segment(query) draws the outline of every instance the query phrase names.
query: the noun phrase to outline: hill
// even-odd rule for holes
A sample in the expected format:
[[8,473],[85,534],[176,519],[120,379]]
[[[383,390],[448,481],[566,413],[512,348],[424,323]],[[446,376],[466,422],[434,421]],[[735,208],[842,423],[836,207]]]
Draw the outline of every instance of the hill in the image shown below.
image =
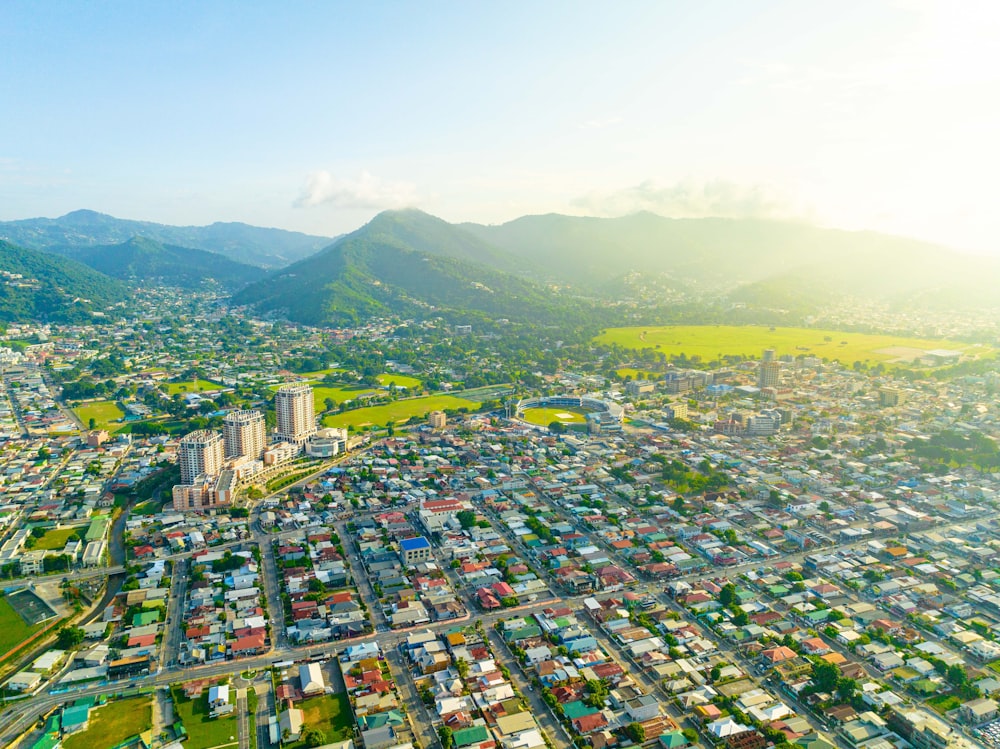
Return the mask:
[[555,294],[539,284],[504,270],[517,267],[521,262],[457,227],[418,211],[392,211],[381,214],[360,229],[340,239],[321,252],[244,289],[234,297],[234,303],[254,306],[258,311],[279,313],[304,323],[353,323],[372,316],[453,311],[474,311],[494,317],[553,322],[567,318],[581,303]]
[[45,250],[70,252],[75,249],[122,243],[136,236],[147,238],[167,245],[199,249],[218,253],[238,262],[268,268],[280,268],[314,253],[329,244],[332,239],[278,229],[256,227],[241,223],[214,223],[208,226],[179,227],[143,221],[126,220],[87,210],[78,210],[57,218],[34,218],[0,223],[0,238],[22,246]]
[[90,247],[73,251],[73,257],[88,266],[109,276],[123,280],[161,283],[165,285],[192,288],[206,281],[215,281],[228,288],[238,288],[261,279],[267,273],[258,267],[236,262],[220,254],[201,250],[164,244],[144,237],[134,237],[123,243],[112,245]]
[[110,306],[127,298],[129,292],[123,284],[80,263],[70,259],[30,250],[0,239],[0,321],[42,320],[56,322],[73,322],[89,319],[94,312],[102,312]]
[[766,302],[776,293],[774,301],[785,304],[811,300],[821,302],[840,296],[875,296],[899,303],[917,300],[977,303],[990,298],[1000,273],[996,260],[964,255],[930,243],[871,232],[854,232],[823,228],[802,223],[748,219],[669,219],[645,212],[620,218],[589,218],[558,215],[528,216],[497,226],[462,224],[463,229],[506,253],[532,262],[547,278],[591,286],[629,273],[660,274],[734,293],[733,301]]

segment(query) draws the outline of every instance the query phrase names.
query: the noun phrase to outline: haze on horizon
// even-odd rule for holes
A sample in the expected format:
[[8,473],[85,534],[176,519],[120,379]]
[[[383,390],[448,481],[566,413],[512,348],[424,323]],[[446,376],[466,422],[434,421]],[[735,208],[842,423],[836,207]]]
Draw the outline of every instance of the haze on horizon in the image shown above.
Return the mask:
[[702,3],[578,3],[291,5],[228,2],[93,6],[69,2],[15,2],[0,7],[0,220],[59,215],[84,207],[121,217],[185,225],[234,220],[331,236],[351,230],[385,208],[414,206],[451,221],[501,222],[527,213],[622,215],[645,209],[667,216],[723,216],[803,219],[829,226],[887,231],[983,253],[1000,254],[1000,212],[996,211],[992,176],[1000,171],[1000,48],[1000,5],[983,0],[952,4],[914,0],[859,0],[841,3],[711,1]]

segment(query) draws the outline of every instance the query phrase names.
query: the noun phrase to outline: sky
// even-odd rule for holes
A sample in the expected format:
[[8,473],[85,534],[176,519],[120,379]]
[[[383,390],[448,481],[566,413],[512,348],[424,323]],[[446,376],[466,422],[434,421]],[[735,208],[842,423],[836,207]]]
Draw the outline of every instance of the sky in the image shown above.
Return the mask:
[[84,207],[124,218],[188,225],[234,220],[331,236],[352,230],[386,208],[416,207],[450,221],[503,222],[521,215],[553,212],[611,217],[646,210],[673,217],[719,216],[791,219],[850,229],[871,229],[920,238],[975,252],[1000,254],[1000,218],[994,187],[1000,168],[1000,4],[992,0],[934,2],[919,0],[760,0],[475,2],[63,2],[6,0],[0,8],[0,220],[59,215]]

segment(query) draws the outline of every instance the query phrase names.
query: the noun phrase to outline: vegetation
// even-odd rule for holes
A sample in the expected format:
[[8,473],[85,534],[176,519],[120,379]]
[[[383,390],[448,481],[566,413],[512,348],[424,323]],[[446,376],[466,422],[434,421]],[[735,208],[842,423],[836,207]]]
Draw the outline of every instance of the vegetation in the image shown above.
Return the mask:
[[4,595],[0,600],[0,656],[15,648],[44,627],[44,622],[29,626],[11,605]]
[[585,423],[585,410],[570,408],[556,408],[540,407],[527,409],[523,413],[523,419],[529,423],[545,427],[554,421],[564,424],[580,424]]
[[64,738],[62,745],[65,749],[90,749],[96,746],[115,746],[130,738],[150,729],[152,725],[152,705],[150,697],[144,696],[110,702],[102,707],[91,710],[87,729]]
[[196,699],[188,699],[179,687],[173,687],[171,691],[173,696],[175,715],[182,722],[189,736],[188,745],[194,747],[215,747],[232,743],[230,738],[238,735],[237,719],[235,715],[212,718],[208,706],[207,689]]
[[[983,356],[990,351],[954,341],[917,339],[885,335],[874,335],[817,329],[753,326],[709,325],[686,325],[682,326],[609,328],[596,338],[596,342],[631,349],[653,348],[669,358],[683,355],[690,364],[698,365],[720,360],[723,355],[742,355],[757,359],[764,348],[774,348],[777,355],[806,355],[849,363],[866,361],[889,363],[896,359],[903,359],[908,365],[919,352],[939,348],[974,351]],[[910,353],[890,349],[910,349]]]
[[[349,701],[346,693],[341,692],[330,695],[318,695],[302,701],[296,705],[303,710],[303,724],[308,728],[315,729],[324,736],[324,743],[333,743],[349,739],[352,734],[352,718]],[[295,749],[313,746],[319,746],[323,744],[310,744],[305,731],[299,741],[289,745]]]
[[119,422],[125,416],[125,412],[113,401],[104,400],[79,405],[73,409],[76,414],[85,425],[89,425],[91,418],[95,423],[94,428],[115,430],[114,422]]
[[380,426],[390,422],[406,421],[412,417],[423,418],[428,413],[435,410],[456,409],[478,410],[479,404],[456,396],[448,395],[435,395],[424,397],[401,400],[383,405],[367,407],[326,416],[323,420],[324,426],[337,427],[363,427]]
[[48,529],[35,543],[33,548],[43,550],[60,550],[64,548],[68,540],[73,536],[82,531],[75,528]]

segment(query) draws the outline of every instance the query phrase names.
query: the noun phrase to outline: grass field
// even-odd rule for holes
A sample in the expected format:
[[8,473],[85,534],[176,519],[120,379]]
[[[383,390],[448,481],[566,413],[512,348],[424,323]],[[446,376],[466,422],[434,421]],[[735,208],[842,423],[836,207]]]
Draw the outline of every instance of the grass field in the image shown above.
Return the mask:
[[422,384],[421,380],[414,377],[398,374],[381,374],[376,378],[380,385],[386,386],[393,385],[412,389],[419,388]]
[[184,746],[192,748],[204,748],[235,743],[238,737],[238,726],[235,714],[217,718],[210,718],[208,704],[208,688],[195,700],[188,700],[181,689],[175,687],[171,690],[173,697],[175,717],[183,723],[189,737]]
[[547,426],[554,421],[558,421],[564,424],[585,423],[585,412],[577,409],[565,408],[541,408],[535,408],[525,409],[522,418],[529,423],[541,426]]
[[663,376],[655,372],[629,367],[625,367],[617,370],[616,371],[619,377],[624,378],[627,376],[631,376],[633,380],[656,380]]
[[379,392],[368,386],[358,385],[346,385],[341,387],[313,386],[314,403],[316,412],[319,413],[326,410],[325,402],[328,397],[338,404],[346,401],[355,399],[365,395],[374,395]]
[[44,623],[28,626],[10,604],[5,597],[0,597],[0,655],[7,653],[10,649],[16,646],[42,628]]
[[683,354],[689,357],[698,356],[704,361],[716,360],[720,355],[743,355],[758,359],[765,348],[774,348],[777,355],[812,355],[849,364],[857,361],[910,363],[919,352],[934,349],[948,349],[962,351],[973,356],[982,357],[993,352],[988,347],[943,340],[917,339],[885,335],[872,335],[816,329],[786,328],[771,328],[760,326],[669,326],[665,327],[633,327],[608,329],[594,340],[599,343],[615,344],[631,349],[653,348],[669,356]]
[[[100,708],[90,710],[87,730],[72,734],[64,739],[62,745],[66,749],[90,749],[94,747],[107,747],[114,746],[152,727],[152,705],[150,697],[145,696],[111,702]],[[188,746],[198,746],[196,743]]]
[[956,695],[937,695],[926,700],[927,705],[940,714],[943,715],[949,711],[956,708],[963,703]]
[[116,422],[125,415],[115,402],[111,401],[96,401],[78,406],[73,409],[85,426],[88,426],[91,418],[95,419],[97,428],[109,428],[113,422]]
[[360,427],[373,425],[381,428],[389,421],[396,423],[403,422],[414,416],[421,417],[433,410],[455,409],[464,407],[473,410],[478,408],[478,404],[466,399],[449,395],[435,395],[421,398],[407,399],[382,405],[363,408],[338,414],[327,415],[323,420],[324,426],[344,428],[350,426]]
[[214,382],[201,379],[190,381],[165,383],[167,394],[171,396],[178,393],[190,393],[220,389],[223,386]]
[[41,550],[59,550],[63,549],[69,537],[76,532],[77,528],[64,528],[60,529],[54,529],[47,531],[45,535],[38,539],[34,548]]
[[[296,706],[303,710],[303,724],[309,727],[316,727],[324,733],[326,742],[331,743],[342,741],[351,737],[353,720],[351,714],[349,701],[346,693],[340,692],[332,695],[320,695],[302,701]],[[292,749],[299,749],[306,746],[303,741],[287,744]]]
[[505,398],[511,389],[511,384],[499,384],[470,389],[456,392],[456,395],[480,403],[492,400]]

